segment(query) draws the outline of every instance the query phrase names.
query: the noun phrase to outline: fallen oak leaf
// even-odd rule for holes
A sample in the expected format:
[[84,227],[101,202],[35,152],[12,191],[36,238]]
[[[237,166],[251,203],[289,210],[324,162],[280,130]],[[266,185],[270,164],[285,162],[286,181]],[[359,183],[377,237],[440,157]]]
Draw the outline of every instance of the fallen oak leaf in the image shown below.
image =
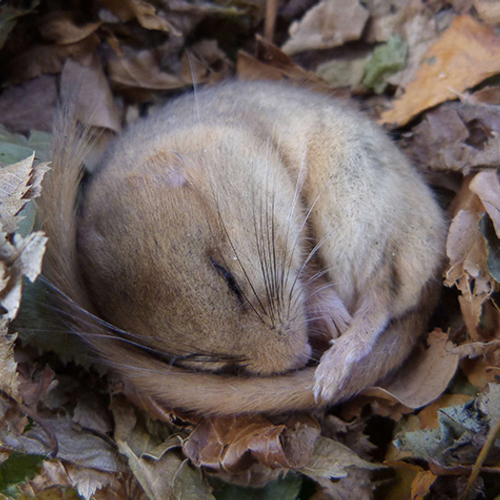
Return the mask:
[[405,94],[399,99],[394,102],[394,108],[383,113],[379,122],[383,124],[394,124],[400,126],[404,125],[421,112],[445,101],[456,98],[457,94],[476,85],[487,78],[496,74],[500,71],[500,37],[492,30],[467,15],[461,15],[454,18],[450,27],[437,42],[433,44],[425,54],[423,61],[414,79],[405,88]]
[[432,485],[436,480],[439,477],[430,471],[419,471],[414,478],[411,487],[411,500],[423,500],[426,495],[430,493]]
[[100,60],[96,54],[91,54],[83,63],[70,58],[65,62],[62,72],[60,82],[62,102],[72,102],[75,107],[75,118],[88,127],[95,127],[106,128],[116,132],[121,132],[121,118],[119,110],[114,102],[107,78],[104,73]]
[[383,463],[392,470],[395,475],[395,479],[389,487],[384,488],[384,499],[389,500],[414,499],[410,496],[412,491],[414,480],[421,474],[425,472],[423,467],[400,460],[387,460]]
[[22,217],[19,213],[23,209],[30,199],[40,195],[41,183],[45,173],[49,170],[48,163],[44,163],[34,166],[35,152],[31,156],[15,164],[4,167],[0,169],[0,191],[1,195],[0,214],[0,226],[5,233],[10,234],[17,229]]
[[138,52],[130,52],[122,57],[112,56],[109,61],[108,66],[109,78],[114,84],[125,88],[159,90],[167,90],[181,88],[189,83],[183,81],[181,77],[161,70],[158,55],[154,50],[143,50]]
[[164,16],[158,13],[154,5],[148,2],[141,0],[101,0],[102,5],[103,4],[122,21],[129,21],[135,18],[141,26],[149,30],[155,30],[167,32],[171,32],[175,36],[180,36],[181,34]]
[[476,104],[471,98],[463,102],[448,102],[426,113],[424,118],[412,131],[408,142],[412,157],[425,169],[444,172],[455,171],[468,175],[473,169],[484,168],[491,168],[496,169],[500,161],[500,111],[497,105]]
[[68,57],[73,56],[76,60],[93,53],[101,42],[99,36],[94,32],[85,38],[77,42],[69,44],[42,44],[34,45],[26,51],[7,61],[2,62],[3,75],[5,79],[4,83],[14,84],[23,82],[31,79],[43,74],[55,74],[60,72],[65,61]]
[[497,236],[500,237],[500,183],[497,171],[495,170],[485,170],[478,173],[471,181],[469,187],[472,192],[478,195],[494,225]]
[[256,38],[257,42],[256,53],[255,57],[243,51],[239,51],[237,62],[237,73],[238,79],[247,80],[285,80],[294,84],[317,91],[331,94],[333,90],[331,86],[322,78],[313,72],[304,70],[294,62],[290,57],[277,47],[257,34]]
[[319,426],[315,419],[306,415],[293,416],[284,424],[276,425],[261,415],[214,417],[201,420],[183,444],[183,451],[195,466],[208,468],[214,470],[223,470],[233,473],[241,473],[257,462],[271,469],[280,468],[300,468],[310,460],[319,434]]
[[16,369],[17,365],[14,359],[14,343],[18,334],[8,334],[8,327],[6,318],[0,317],[0,391],[3,391],[18,402],[21,402],[21,397],[19,393],[19,381]]
[[374,464],[362,459],[350,449],[334,440],[323,436],[320,436],[316,444],[312,458],[306,465],[297,470],[303,474],[313,479],[319,478],[338,479],[343,478],[348,476],[348,467],[357,467],[369,470],[375,470],[384,469],[385,467],[381,465]]
[[76,43],[86,38],[97,30],[102,25],[101,21],[92,22],[81,25],[77,25],[74,20],[71,12],[65,11],[56,11],[50,13],[39,21],[38,28],[39,33],[44,39],[57,44],[64,45]]
[[488,255],[486,241],[480,231],[479,225],[482,215],[473,210],[461,209],[455,216],[450,226],[446,247],[446,251],[450,261],[449,266],[445,273],[445,279],[444,284],[449,287],[456,286],[460,291],[459,303],[469,333],[475,341],[478,337],[477,326],[481,317],[484,302],[489,298],[495,289],[494,280],[488,270]]
[[19,234],[15,234],[12,244],[8,241],[6,233],[0,232],[0,260],[7,264],[7,273],[9,280],[6,286],[0,293],[0,304],[5,309],[8,320],[13,320],[16,316],[19,309],[22,291],[22,282],[24,275],[33,283],[41,271],[42,260],[44,253],[47,239],[42,232],[31,233],[27,238],[23,238]]
[[417,351],[403,367],[397,371],[390,381],[382,386],[368,388],[361,394],[384,398],[388,398],[410,408],[416,409],[427,405],[439,397],[446,389],[456,372],[460,356],[453,349],[454,345],[448,338],[447,334],[439,330],[435,330],[428,335],[428,349]]
[[309,50],[325,49],[339,46],[349,41],[359,40],[369,16],[368,12],[358,1],[344,0],[323,0],[308,11],[301,20],[292,24],[290,28],[290,38],[282,47],[283,52],[290,55]]

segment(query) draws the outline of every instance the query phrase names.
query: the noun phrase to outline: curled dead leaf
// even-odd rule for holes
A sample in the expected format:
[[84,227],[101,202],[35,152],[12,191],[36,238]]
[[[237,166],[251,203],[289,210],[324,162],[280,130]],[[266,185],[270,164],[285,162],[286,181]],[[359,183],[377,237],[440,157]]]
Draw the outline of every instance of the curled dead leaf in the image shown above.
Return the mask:
[[290,28],[290,38],[281,49],[289,55],[309,50],[325,49],[339,46],[346,42],[359,39],[369,16],[368,12],[358,1],[344,0],[324,0],[310,9],[300,21],[292,24]]
[[67,11],[56,11],[49,14],[42,19],[38,25],[38,29],[41,35],[46,40],[58,44],[64,45],[76,43],[86,38],[97,30],[102,25],[100,21],[79,25],[75,23],[72,13]]
[[439,397],[446,389],[457,369],[460,357],[453,349],[453,343],[448,339],[448,335],[439,330],[429,333],[427,349],[415,352],[410,359],[394,376],[390,382],[380,387],[373,387],[366,390],[363,394],[385,398],[389,397],[407,407],[415,409],[425,406]]
[[238,52],[237,69],[238,79],[247,80],[283,80],[318,91],[332,94],[332,89],[327,82],[313,72],[305,70],[293,62],[291,58],[277,47],[259,36],[257,36],[256,57],[242,51]]
[[106,128],[117,132],[121,131],[121,122],[120,111],[116,106],[106,77],[103,70],[100,60],[97,55],[93,54],[86,59],[85,64],[70,58],[66,61],[63,68],[61,78],[61,97],[64,102],[72,102],[75,107],[75,118],[87,126],[92,126]]
[[404,95],[394,102],[394,108],[382,114],[380,122],[384,124],[395,124],[401,126],[407,123],[419,113],[444,101],[456,98],[459,93],[478,84],[485,79],[496,74],[500,71],[500,37],[493,31],[467,15],[462,15],[454,18],[450,27],[437,42],[432,45],[426,53],[414,80],[406,86]]
[[184,452],[197,467],[205,467],[215,470],[221,469],[233,473],[241,473],[250,467],[252,463],[257,462],[272,469],[277,468],[299,468],[307,463],[311,458],[315,443],[319,435],[319,426],[314,418],[303,415],[292,417],[284,424],[276,425],[260,415],[247,415],[249,416],[217,417],[201,420],[183,444]]

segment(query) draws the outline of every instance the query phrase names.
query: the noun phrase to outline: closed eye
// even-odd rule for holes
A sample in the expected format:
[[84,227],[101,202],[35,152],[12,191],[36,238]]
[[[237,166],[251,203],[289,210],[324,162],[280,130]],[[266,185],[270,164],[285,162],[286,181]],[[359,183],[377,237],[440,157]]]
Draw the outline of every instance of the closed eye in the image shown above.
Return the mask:
[[244,300],[243,294],[234,277],[231,272],[226,269],[222,265],[210,258],[211,263],[217,271],[223,277],[227,284],[229,288],[237,297],[239,301],[243,304]]

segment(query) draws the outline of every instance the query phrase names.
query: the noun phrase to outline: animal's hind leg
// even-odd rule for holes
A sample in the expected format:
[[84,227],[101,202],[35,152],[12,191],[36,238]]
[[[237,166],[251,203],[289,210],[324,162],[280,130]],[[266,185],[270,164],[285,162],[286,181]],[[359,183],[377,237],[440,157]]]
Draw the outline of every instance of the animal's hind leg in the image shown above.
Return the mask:
[[394,319],[387,323],[387,315],[380,310],[372,318],[362,314],[360,318],[355,315],[353,324],[334,344],[323,356],[315,373],[315,384],[314,389],[316,400],[331,403],[335,403],[346,399],[374,384],[390,372],[402,364],[409,354],[416,341],[424,329],[428,314],[428,307],[422,307],[408,312],[398,319]]

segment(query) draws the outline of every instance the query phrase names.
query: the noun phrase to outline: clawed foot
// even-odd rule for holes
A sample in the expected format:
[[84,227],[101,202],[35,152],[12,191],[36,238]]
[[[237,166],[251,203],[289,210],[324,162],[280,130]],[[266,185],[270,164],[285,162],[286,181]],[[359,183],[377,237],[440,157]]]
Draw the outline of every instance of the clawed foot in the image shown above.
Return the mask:
[[308,305],[308,309],[310,314],[314,319],[318,326],[317,330],[325,333],[329,338],[336,339],[345,331],[346,331],[352,322],[352,318],[341,300],[332,288],[326,288],[312,297],[311,301]]
[[314,393],[316,402],[323,402],[330,403],[337,402],[354,394],[360,389],[359,386],[360,380],[356,373],[361,372],[359,364],[368,353],[355,342],[343,342],[341,339],[333,343],[332,347],[322,356],[319,365],[315,372]]

